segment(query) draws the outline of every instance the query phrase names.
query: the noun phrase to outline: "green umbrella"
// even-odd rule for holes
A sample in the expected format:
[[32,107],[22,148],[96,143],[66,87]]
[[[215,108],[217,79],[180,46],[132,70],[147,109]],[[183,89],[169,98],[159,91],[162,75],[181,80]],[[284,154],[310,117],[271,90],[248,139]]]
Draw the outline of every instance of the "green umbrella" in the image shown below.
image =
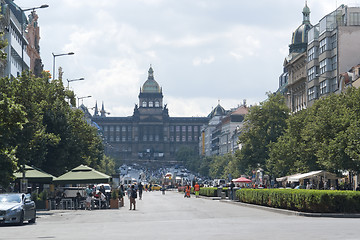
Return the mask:
[[85,165],[81,165],[64,174],[60,176],[54,180],[55,183],[62,184],[66,184],[97,183],[106,183],[110,181],[111,177]]
[[[34,167],[33,167],[26,165],[25,166],[25,178],[29,181],[27,182],[38,183],[51,183],[57,177],[55,177],[50,174],[46,173],[43,171]],[[16,178],[17,179],[22,179],[23,177],[23,173],[21,172],[15,172],[14,175]]]

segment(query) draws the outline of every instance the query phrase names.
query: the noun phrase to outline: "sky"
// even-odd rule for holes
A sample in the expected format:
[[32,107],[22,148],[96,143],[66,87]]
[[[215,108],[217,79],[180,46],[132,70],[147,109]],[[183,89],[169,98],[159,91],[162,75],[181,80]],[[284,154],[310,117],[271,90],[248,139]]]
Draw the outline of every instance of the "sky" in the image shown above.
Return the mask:
[[[283,70],[283,62],[288,53],[292,34],[303,21],[302,11],[305,4],[305,0],[254,0],[250,1],[230,0],[91,0],[15,0],[16,4],[23,9],[49,4],[48,8],[37,10],[40,33],[40,53],[45,70],[53,71],[53,55],[71,52],[76,54],[69,56],[60,56],[55,58],[55,68],[62,67],[64,86],[68,86],[67,80],[83,78],[86,80],[69,82],[70,88],[79,98],[91,96],[80,100],[92,114],[96,101],[99,108],[103,102],[105,109],[112,117],[131,116],[139,94],[140,88],[147,79],[149,67],[153,67],[155,79],[162,88],[164,97],[163,103],[167,105],[171,117],[207,116],[219,102],[226,109],[234,108],[246,101],[247,105],[254,105],[265,100],[267,92],[275,92],[278,87],[278,79]],[[311,13],[310,18],[313,25],[317,24],[319,20],[342,4],[360,7],[360,0],[307,0]]]

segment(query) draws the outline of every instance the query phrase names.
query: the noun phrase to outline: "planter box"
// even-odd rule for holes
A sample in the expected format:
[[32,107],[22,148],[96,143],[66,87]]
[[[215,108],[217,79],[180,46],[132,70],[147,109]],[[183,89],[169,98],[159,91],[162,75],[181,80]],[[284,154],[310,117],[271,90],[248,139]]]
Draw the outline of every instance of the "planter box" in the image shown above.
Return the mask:
[[117,199],[110,199],[110,208],[113,209],[118,209],[119,207],[119,200]]

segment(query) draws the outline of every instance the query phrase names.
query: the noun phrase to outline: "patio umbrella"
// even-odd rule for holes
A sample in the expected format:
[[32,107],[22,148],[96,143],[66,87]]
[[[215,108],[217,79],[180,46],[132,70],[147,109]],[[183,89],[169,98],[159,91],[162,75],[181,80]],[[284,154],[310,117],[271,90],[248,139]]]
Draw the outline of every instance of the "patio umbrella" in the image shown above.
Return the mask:
[[238,183],[251,183],[252,181],[251,180],[244,177],[239,177],[241,178],[234,179],[231,181]]
[[[25,165],[25,180],[26,178],[28,182],[37,183],[50,183],[57,178],[51,175],[41,170],[34,167],[28,166],[30,165]],[[14,175],[16,179],[22,179],[23,177],[23,173],[21,172],[15,172]]]
[[60,184],[78,184],[85,183],[83,184],[90,183],[106,183],[110,181],[111,177],[85,165],[81,165],[64,174],[58,177],[54,182]]

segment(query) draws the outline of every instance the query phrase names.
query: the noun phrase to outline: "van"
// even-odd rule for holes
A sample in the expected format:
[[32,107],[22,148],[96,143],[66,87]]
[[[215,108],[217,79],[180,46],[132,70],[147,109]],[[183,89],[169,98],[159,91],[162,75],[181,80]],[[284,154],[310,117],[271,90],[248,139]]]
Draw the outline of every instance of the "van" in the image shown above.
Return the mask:
[[213,184],[214,187],[222,187],[226,185],[226,183],[225,179],[214,179]]

